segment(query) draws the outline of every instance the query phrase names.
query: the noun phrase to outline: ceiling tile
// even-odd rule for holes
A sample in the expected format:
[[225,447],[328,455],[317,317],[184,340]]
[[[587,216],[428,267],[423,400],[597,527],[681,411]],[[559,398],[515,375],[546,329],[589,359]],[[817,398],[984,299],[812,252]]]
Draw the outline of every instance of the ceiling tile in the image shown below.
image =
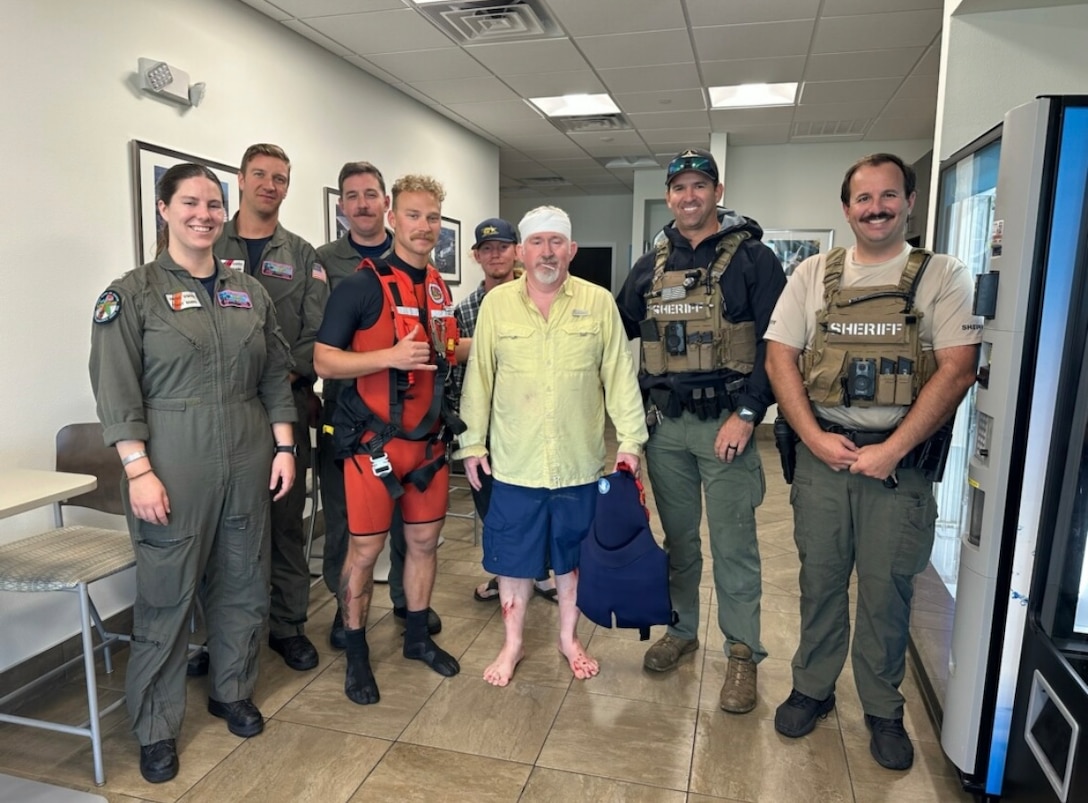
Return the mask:
[[908,119],[887,117],[881,117],[870,127],[864,139],[869,140],[933,139],[935,128],[935,122],[933,118],[924,118]]
[[682,64],[695,61],[687,30],[667,30],[658,32],[579,37],[578,44],[585,56],[593,66],[599,69],[617,68],[629,66],[635,58],[643,66],[662,64]]
[[[553,129],[553,133],[549,135],[530,135],[510,137],[508,143],[512,147],[523,153],[530,150],[559,149],[574,147],[577,151],[577,147],[565,134]],[[577,155],[584,155],[579,152]]]
[[915,69],[915,74],[920,75],[928,75],[938,76],[940,72],[940,50],[941,52],[940,38],[927,50]]
[[943,9],[945,4],[944,0],[824,0],[822,15],[826,17],[832,17],[902,11],[932,9]]
[[934,118],[936,111],[936,95],[928,98],[902,98],[896,97],[881,111],[884,116],[909,118],[914,117],[925,117]]
[[778,107],[711,110],[710,115],[712,131],[726,131],[736,127],[758,125],[787,124],[792,121],[796,109],[792,106]]
[[625,114],[661,111],[703,111],[706,107],[706,99],[702,89],[688,89],[651,92],[643,92],[615,95],[614,99]]
[[809,57],[804,76],[805,81],[831,81],[870,78],[900,77],[908,74],[925,51],[921,46],[911,48],[896,48],[885,50],[865,50],[845,53],[814,54]]
[[504,138],[511,137],[526,137],[530,136],[553,137],[561,137],[565,136],[546,120],[535,115],[533,119],[522,118],[516,119],[501,118],[489,121],[489,127]]
[[439,76],[445,79],[453,79],[486,76],[491,74],[488,70],[458,47],[446,47],[448,48],[370,55],[367,60],[403,81],[408,82],[429,80]]
[[502,43],[466,46],[465,51],[499,76],[557,72],[576,70],[588,70],[588,65],[570,41],[566,39],[552,39],[515,43]]
[[888,101],[903,83],[901,78],[880,78],[873,79],[817,82],[813,81],[803,83],[800,104],[823,103],[839,103],[875,100]]
[[559,170],[556,160],[570,160],[573,156],[585,155],[581,147],[575,143],[568,141],[563,147],[532,148],[525,148],[524,153],[531,158],[538,160],[543,164],[547,164],[549,168]]
[[451,41],[414,10],[404,8],[397,10],[381,11],[315,18],[308,22],[312,27],[357,54],[367,56],[374,54],[445,48],[450,47]]
[[633,32],[655,31],[685,27],[683,12],[679,0],[570,0],[548,0],[547,6],[554,12],[558,22],[573,36]]
[[700,60],[719,60],[804,55],[808,53],[815,20],[792,21],[706,27],[695,29],[693,33],[697,52]]
[[875,118],[883,109],[883,102],[869,102],[824,104],[816,104],[796,107],[794,118],[794,122],[815,122],[870,119]]
[[661,65],[650,67],[630,67],[598,70],[598,74],[612,93],[618,93],[690,88],[700,86],[700,78],[693,61],[689,63]]
[[458,79],[414,82],[415,89],[446,105],[457,103],[469,103],[514,100],[519,100],[518,96],[507,87],[497,77],[476,77]]
[[791,57],[738,59],[714,61],[702,61],[700,66],[706,86],[736,85],[746,83],[764,83],[801,82],[806,62],[804,55]]
[[803,19],[815,19],[820,6],[820,0],[730,0],[726,2],[719,0],[687,0],[687,7],[692,27],[780,21]]
[[403,9],[405,4],[399,0],[274,0],[275,6],[294,17],[302,19],[325,16],[359,13],[384,10]]
[[543,118],[523,101],[499,101],[488,103],[478,103],[450,104],[450,109],[455,112],[470,119],[475,119],[480,125],[487,125],[494,122],[501,122],[505,120],[516,121],[526,120],[535,121]]
[[323,34],[309,26],[308,24],[294,19],[284,20],[282,24],[295,32],[312,41],[335,54],[342,57],[350,55],[354,55],[352,51],[335,41],[330,39]]
[[396,85],[404,83],[399,78],[379,68],[368,60],[353,54],[344,56],[345,60],[381,81],[390,85]]
[[708,127],[688,127],[684,128],[652,129],[641,132],[645,141],[652,146],[659,142],[709,142]]
[[707,112],[659,112],[628,115],[631,121],[639,130],[686,128],[708,124]]
[[774,126],[757,126],[744,128],[729,132],[727,138],[728,144],[732,146],[777,145],[788,143],[790,126],[786,125],[776,125]]
[[605,87],[592,71],[587,70],[515,75],[504,74],[500,75],[503,81],[523,98],[536,97],[547,97],[559,95],[583,93],[591,94],[607,92]]
[[592,154],[587,145],[597,143],[601,143],[605,145],[619,147],[626,146],[636,149],[640,154],[644,148],[644,143],[637,131],[615,131],[607,133],[597,132],[572,133],[568,135],[571,141],[583,147]]
[[241,1],[277,21],[282,21],[291,18],[291,14],[280,9],[265,0],[243,0]]
[[929,99],[937,97],[939,80],[937,75],[920,75],[912,74],[905,79],[895,96],[898,99],[906,98],[917,99]]
[[812,47],[812,53],[830,53],[918,46],[928,46],[940,32],[943,19],[943,11],[939,9],[838,17],[822,18],[816,32]]

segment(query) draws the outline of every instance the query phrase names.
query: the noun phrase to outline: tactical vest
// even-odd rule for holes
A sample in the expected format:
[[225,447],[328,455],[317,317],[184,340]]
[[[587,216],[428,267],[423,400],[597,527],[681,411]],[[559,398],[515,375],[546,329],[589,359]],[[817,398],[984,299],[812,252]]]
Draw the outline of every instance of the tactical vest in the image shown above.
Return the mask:
[[717,254],[710,268],[693,268],[689,270],[665,270],[671,244],[666,237],[657,245],[653,279],[646,294],[647,318],[642,324],[642,370],[651,375],[687,372],[705,372],[728,369],[745,374],[751,373],[755,364],[757,337],[754,321],[732,323],[725,318],[720,279],[740,245],[752,235],[745,230],[724,235],[717,243]]
[[826,407],[847,406],[910,405],[936,368],[931,351],[922,351],[918,325],[924,314],[915,306],[916,289],[933,253],[921,248],[912,249],[898,285],[840,287],[847,249],[839,247],[827,253],[824,274],[824,307],[817,313],[815,341],[811,349],[801,354],[801,369],[809,398],[813,403]]

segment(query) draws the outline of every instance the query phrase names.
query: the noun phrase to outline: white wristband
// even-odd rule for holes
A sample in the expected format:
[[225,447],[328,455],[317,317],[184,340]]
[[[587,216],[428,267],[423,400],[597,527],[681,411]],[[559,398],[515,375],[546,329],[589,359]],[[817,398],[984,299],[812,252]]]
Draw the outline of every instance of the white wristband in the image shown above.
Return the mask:
[[121,461],[122,466],[126,466],[138,460],[148,457],[147,451],[141,450],[132,453],[124,457]]

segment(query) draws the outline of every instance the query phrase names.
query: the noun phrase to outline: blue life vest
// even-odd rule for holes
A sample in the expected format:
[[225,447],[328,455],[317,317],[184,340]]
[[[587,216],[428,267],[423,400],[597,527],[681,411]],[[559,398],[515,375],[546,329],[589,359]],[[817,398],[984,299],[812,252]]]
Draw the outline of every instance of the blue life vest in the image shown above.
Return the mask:
[[588,619],[605,628],[617,627],[638,629],[642,640],[648,639],[651,625],[673,624],[676,619],[669,594],[668,557],[651,534],[642,483],[623,465],[620,470],[599,479],[595,519],[581,547],[577,606]]

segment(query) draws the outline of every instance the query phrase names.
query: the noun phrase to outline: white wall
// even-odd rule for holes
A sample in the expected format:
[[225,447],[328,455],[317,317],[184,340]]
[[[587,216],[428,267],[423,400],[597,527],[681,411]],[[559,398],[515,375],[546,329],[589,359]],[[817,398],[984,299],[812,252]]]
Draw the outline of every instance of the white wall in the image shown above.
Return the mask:
[[1088,30],[1088,3],[1071,6],[952,15],[946,28],[947,60],[941,83],[943,88],[943,115],[939,116],[940,135],[935,150],[938,155],[934,168],[940,168],[937,163],[1002,121],[1007,110],[1045,94],[1083,94],[1088,88],[1085,47]]
[[[361,158],[376,162],[390,180],[405,172],[431,173],[447,186],[446,215],[463,220],[462,239],[469,239],[473,223],[493,214],[498,205],[498,149],[236,0],[112,0],[108,3],[50,0],[31,3],[7,3],[0,35],[0,95],[6,123],[0,128],[0,152],[5,153],[5,191],[0,197],[0,254],[8,302],[0,319],[0,338],[7,356],[9,391],[0,396],[3,465],[51,469],[54,433],[64,424],[96,418],[87,372],[91,312],[96,297],[113,278],[134,266],[129,140],[139,139],[235,165],[248,143],[266,141],[281,144],[293,160],[292,183],[282,214],[284,225],[318,244],[324,240],[323,186],[334,186],[341,163]],[[56,604],[29,595],[1,594],[0,599],[0,671],[75,631],[58,623]],[[208,84],[204,105],[184,111],[133,90],[131,80],[140,56],[165,60]],[[0,520],[0,542],[51,527],[48,510]],[[105,584],[104,613],[112,613],[132,598],[131,576]],[[464,249],[464,283],[453,291],[458,298],[472,290],[481,275]]]

